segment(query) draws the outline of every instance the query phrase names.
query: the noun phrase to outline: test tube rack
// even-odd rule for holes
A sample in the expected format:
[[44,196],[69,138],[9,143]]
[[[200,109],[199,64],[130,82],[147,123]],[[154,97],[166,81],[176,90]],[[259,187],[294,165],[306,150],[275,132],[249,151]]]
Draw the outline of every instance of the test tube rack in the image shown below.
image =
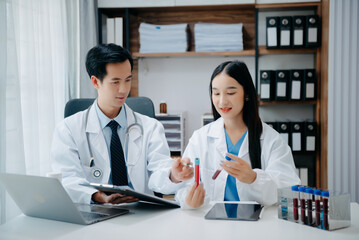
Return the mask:
[[[278,218],[296,223],[329,231],[342,228],[349,227],[351,219],[350,212],[350,194],[333,192],[329,191],[328,203],[324,203],[323,198],[320,199],[320,209],[317,209],[315,203],[314,194],[310,202],[306,198],[304,210],[301,206],[301,204],[297,204],[292,200],[295,199],[291,186],[287,188],[282,188],[278,189]],[[308,206],[308,202],[313,204],[309,205]]]

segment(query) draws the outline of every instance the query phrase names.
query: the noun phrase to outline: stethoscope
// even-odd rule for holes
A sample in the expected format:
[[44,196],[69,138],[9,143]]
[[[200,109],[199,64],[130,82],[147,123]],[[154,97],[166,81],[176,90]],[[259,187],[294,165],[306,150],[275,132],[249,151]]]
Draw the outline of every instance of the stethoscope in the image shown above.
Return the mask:
[[[127,156],[128,144],[128,137],[131,131],[135,130],[136,129],[140,132],[141,140],[142,141],[143,141],[143,132],[144,134],[143,126],[140,125],[134,112],[135,111],[132,111],[133,117],[134,115],[135,122],[129,125],[126,130],[125,135],[125,141],[124,148],[126,152],[125,156]],[[89,165],[91,169],[92,167],[91,173],[93,178],[97,179],[101,177],[103,172],[100,168],[96,167],[95,162],[94,156],[92,150],[89,140],[88,134],[86,131],[86,138],[90,155],[90,163]],[[87,109],[85,121],[85,125],[83,126],[87,126],[89,111],[92,106],[91,106]],[[138,158],[136,161],[132,162],[128,162],[127,165],[135,165],[135,164],[138,160],[141,154],[139,154],[138,153]],[[141,148],[140,153],[142,152],[142,143],[141,144]]]

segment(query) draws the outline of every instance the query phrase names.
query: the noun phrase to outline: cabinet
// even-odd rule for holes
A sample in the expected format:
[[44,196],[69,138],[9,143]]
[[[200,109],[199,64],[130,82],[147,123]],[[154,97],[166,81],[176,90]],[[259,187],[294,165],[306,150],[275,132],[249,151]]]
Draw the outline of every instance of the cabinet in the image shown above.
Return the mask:
[[183,152],[184,148],[184,114],[180,113],[182,114],[156,114],[156,119],[160,121],[162,124],[165,130],[165,134],[170,150],[172,156],[181,156]]
[[[278,109],[278,107],[296,109],[300,108],[307,112],[306,116],[312,115],[310,118],[314,120],[319,128],[321,124],[320,114],[321,108],[320,88],[321,78],[321,47],[315,48],[305,48],[295,49],[291,48],[283,49],[267,49],[265,45],[265,32],[265,18],[268,16],[282,16],[309,15],[318,14],[321,19],[321,2],[315,3],[287,4],[256,4],[256,19],[260,23],[256,25],[256,82],[259,87],[259,71],[267,69],[275,70],[284,69],[292,69],[309,68],[316,69],[317,77],[317,100],[307,101],[259,101],[260,108],[267,108],[268,111]],[[319,186],[320,166],[321,161],[320,150],[320,131],[317,131],[316,138],[316,152],[293,152],[296,167],[302,170],[299,172],[307,172],[304,182],[311,186]],[[292,63],[288,58],[297,58],[299,55],[304,61],[304,67],[298,67],[296,63]],[[294,119],[298,116],[291,117],[290,121],[307,120],[305,119]],[[260,64],[263,58],[267,64]],[[267,120],[262,117],[265,122]],[[270,61],[274,62],[268,63]]]
[[[165,59],[174,58],[183,60],[196,58],[199,60],[203,58],[230,57],[236,58],[241,57],[249,58],[255,61],[254,72],[254,79],[258,84],[258,74],[262,64],[266,62],[276,62],[277,56],[296,56],[311,55],[312,67],[316,69],[318,82],[317,89],[317,100],[313,101],[297,102],[259,102],[260,108],[266,111],[280,111],[285,108],[296,109],[310,109],[311,114],[318,125],[317,146],[318,151],[314,154],[295,154],[296,163],[298,167],[311,169],[308,174],[312,180],[312,184],[322,188],[321,182],[326,176],[326,169],[321,167],[322,164],[326,165],[326,142],[322,142],[321,139],[326,136],[326,129],[322,122],[326,115],[326,110],[327,102],[324,97],[326,90],[321,87],[323,83],[322,75],[322,71],[326,72],[328,69],[322,69],[323,62],[321,59],[323,48],[303,49],[278,49],[268,50],[261,41],[263,36],[259,35],[265,26],[260,20],[261,14],[269,12],[280,12],[289,16],[291,11],[307,11],[318,14],[321,18],[322,2],[306,2],[304,3],[266,4],[228,4],[208,6],[187,6],[153,7],[109,8],[99,8],[99,33],[103,32],[103,25],[105,17],[123,17],[124,21],[124,46],[130,50],[135,60],[134,64],[133,79],[133,83],[131,91],[131,96],[137,96],[139,92],[138,87],[138,61],[145,59],[154,60],[163,58]],[[167,24],[188,23],[190,36],[189,45],[189,51],[184,53],[139,53],[139,34],[138,30],[140,22],[147,22],[155,24]],[[198,22],[221,23],[243,23],[243,36],[244,50],[239,52],[203,52],[199,53],[194,51],[194,46],[193,25]],[[181,149],[179,152],[183,150],[183,135]],[[322,18],[323,25],[327,20]],[[325,154],[324,160],[320,157]],[[102,38],[100,33],[100,43]],[[308,157],[312,160],[307,161]],[[201,122],[198,118],[197,122]],[[206,108],[201,114],[205,112]]]

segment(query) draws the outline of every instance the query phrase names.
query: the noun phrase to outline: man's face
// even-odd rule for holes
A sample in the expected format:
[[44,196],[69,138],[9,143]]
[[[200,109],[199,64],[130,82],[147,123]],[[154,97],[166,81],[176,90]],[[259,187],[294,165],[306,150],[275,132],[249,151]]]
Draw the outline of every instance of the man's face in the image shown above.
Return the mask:
[[102,82],[98,78],[94,76],[91,77],[91,81],[94,86],[98,91],[98,106],[108,118],[113,118],[117,116],[129,93],[131,88],[132,75],[130,62],[127,59],[125,62],[117,63],[108,63],[106,66],[106,71],[107,73]]

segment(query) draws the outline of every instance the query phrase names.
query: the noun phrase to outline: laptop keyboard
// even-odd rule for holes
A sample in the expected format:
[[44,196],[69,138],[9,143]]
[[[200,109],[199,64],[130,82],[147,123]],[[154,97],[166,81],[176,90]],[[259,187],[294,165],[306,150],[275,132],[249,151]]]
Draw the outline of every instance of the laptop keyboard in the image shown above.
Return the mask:
[[87,212],[81,211],[81,213],[85,219],[89,220],[93,220],[104,217],[109,216],[109,214],[99,213],[91,212]]

